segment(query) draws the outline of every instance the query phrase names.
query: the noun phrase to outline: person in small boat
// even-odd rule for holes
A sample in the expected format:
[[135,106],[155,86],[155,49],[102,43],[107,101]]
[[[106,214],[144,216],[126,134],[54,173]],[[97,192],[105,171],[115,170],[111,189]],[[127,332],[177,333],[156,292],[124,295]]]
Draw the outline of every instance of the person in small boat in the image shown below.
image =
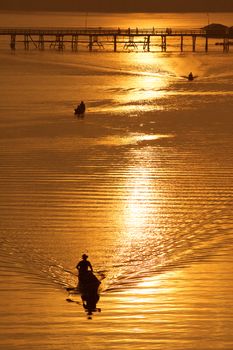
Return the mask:
[[78,263],[76,267],[78,271],[78,275],[79,281],[82,281],[87,275],[89,271],[93,272],[93,269],[91,263],[87,260],[88,258],[89,257],[85,254],[82,255],[82,260]]
[[82,100],[79,106],[80,113],[83,114],[85,111],[86,107],[84,102]]
[[78,271],[78,289],[81,295],[82,302],[84,308],[87,312],[89,316],[93,314],[92,313],[96,311],[101,311],[96,306],[100,298],[98,290],[99,286],[101,283],[95,275],[94,276],[93,269],[91,263],[87,260],[88,256],[85,254],[82,255],[82,260],[78,263],[76,267]]
[[194,78],[193,74],[192,73],[191,71],[188,76],[188,80],[193,80]]
[[77,106],[76,110],[76,114],[84,114],[85,112],[86,107],[84,102],[82,100],[81,103]]

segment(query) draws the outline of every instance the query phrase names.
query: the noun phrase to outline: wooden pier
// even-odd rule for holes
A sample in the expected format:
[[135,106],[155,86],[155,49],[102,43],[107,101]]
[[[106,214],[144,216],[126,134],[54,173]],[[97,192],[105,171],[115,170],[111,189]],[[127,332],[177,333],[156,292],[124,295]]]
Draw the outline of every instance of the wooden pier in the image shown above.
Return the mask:
[[194,52],[198,49],[200,51],[207,52],[211,49],[209,43],[215,41],[215,45],[221,45],[223,51],[228,52],[233,39],[233,35],[230,33],[208,32],[203,29],[155,28],[144,29],[136,28],[116,28],[94,27],[85,28],[81,27],[75,28],[0,28],[0,40],[4,37],[10,39],[4,41],[9,43],[10,49],[14,51],[18,48],[22,48],[25,50],[35,49],[42,50],[48,49],[80,51],[86,50],[93,51],[111,51],[115,52],[126,51],[139,51],[154,52],[158,51],[165,52],[174,50],[179,52],[190,51]]

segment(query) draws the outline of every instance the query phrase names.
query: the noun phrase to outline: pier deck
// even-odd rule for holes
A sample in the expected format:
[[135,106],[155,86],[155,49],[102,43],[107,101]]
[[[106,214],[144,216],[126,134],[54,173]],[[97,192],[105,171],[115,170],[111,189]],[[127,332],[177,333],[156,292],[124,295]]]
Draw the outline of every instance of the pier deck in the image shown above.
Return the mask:
[[96,27],[57,28],[20,28],[0,28],[0,38],[5,37],[9,38],[9,42],[11,50],[15,50],[23,45],[24,50],[35,49],[44,50],[48,48],[53,48],[61,51],[68,48],[75,52],[80,48],[89,50],[114,51],[114,52],[127,50],[148,51],[159,51],[166,52],[168,47],[172,39],[176,38],[176,45],[180,52],[184,52],[185,40],[190,40],[191,51],[195,52],[197,39],[201,39],[203,43],[203,51],[209,52],[209,39],[216,39],[220,42],[216,43],[223,46],[223,51],[228,52],[229,46],[233,43],[229,40],[233,38],[233,34],[228,32],[211,32],[204,29],[164,28],[118,28]]

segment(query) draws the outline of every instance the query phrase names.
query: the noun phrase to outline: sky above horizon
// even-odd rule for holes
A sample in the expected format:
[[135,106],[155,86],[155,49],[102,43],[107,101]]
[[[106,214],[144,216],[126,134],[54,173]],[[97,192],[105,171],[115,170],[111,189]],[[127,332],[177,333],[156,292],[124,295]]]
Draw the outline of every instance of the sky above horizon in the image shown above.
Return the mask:
[[233,12],[233,0],[179,0],[168,0],[164,1],[160,0],[75,0],[41,0],[37,2],[33,0],[13,0],[3,1],[1,0],[0,5],[0,10],[37,10],[66,11],[110,12],[184,12],[194,12],[198,11],[203,12]]

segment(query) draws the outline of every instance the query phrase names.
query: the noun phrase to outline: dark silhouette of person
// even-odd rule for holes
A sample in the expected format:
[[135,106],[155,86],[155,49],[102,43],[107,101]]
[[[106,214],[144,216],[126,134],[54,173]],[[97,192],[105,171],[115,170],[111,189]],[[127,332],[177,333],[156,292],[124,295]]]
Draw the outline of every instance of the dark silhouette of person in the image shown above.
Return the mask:
[[79,106],[80,112],[82,115],[85,111],[86,107],[84,102],[82,100]]
[[89,271],[93,272],[93,269],[91,263],[87,260],[88,258],[89,257],[85,254],[82,255],[82,260],[77,264],[76,268],[78,269],[78,273],[79,279],[86,275],[88,272]]
[[86,107],[84,102],[82,100],[81,102],[77,107],[75,110],[75,114],[77,114],[79,116],[83,115],[85,113]]

